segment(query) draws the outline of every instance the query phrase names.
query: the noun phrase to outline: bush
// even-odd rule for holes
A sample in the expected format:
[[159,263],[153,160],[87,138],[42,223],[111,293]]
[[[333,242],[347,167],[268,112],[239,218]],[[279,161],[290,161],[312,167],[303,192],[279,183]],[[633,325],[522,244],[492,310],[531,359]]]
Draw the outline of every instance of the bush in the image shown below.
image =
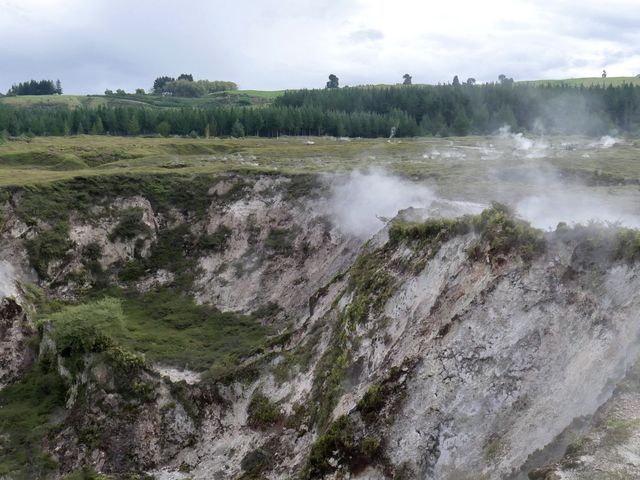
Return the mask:
[[351,472],[357,472],[369,465],[381,459],[381,442],[379,438],[370,436],[358,437],[351,421],[348,416],[342,416],[334,421],[324,434],[320,435],[312,447],[306,466],[301,477],[306,479],[321,478],[335,470],[334,466],[328,461],[332,458],[336,460],[338,465],[347,466]]
[[381,410],[385,403],[383,388],[380,384],[373,384],[367,391],[360,401],[357,403],[357,407],[363,416],[369,416],[377,414]]
[[134,207],[125,210],[121,212],[119,222],[109,236],[109,241],[124,240],[122,241],[130,240],[139,236],[149,234],[149,227],[142,221],[143,211],[141,208]]
[[99,352],[105,350],[113,345],[112,331],[116,333],[123,331],[124,317],[120,301],[112,298],[107,298],[95,302],[78,305],[70,306],[48,316],[43,322],[51,325],[57,352],[65,358],[90,352]]
[[294,235],[292,231],[287,229],[274,228],[269,233],[264,243],[265,247],[277,254],[290,254],[293,248]]
[[207,235],[203,235],[198,242],[198,247],[203,250],[209,250],[217,252],[221,252],[225,249],[232,232],[231,229],[224,225],[220,225],[213,234]]
[[280,421],[283,417],[283,413],[278,405],[274,403],[267,397],[261,393],[258,392],[253,395],[251,400],[247,409],[248,417],[248,425],[253,428],[264,429],[274,425]]
[[258,448],[251,451],[245,455],[241,462],[241,467],[246,474],[250,476],[257,476],[266,470],[271,466],[273,459],[273,455],[268,451],[262,448]]
[[482,240],[489,245],[489,255],[506,254],[514,250],[526,260],[530,260],[545,251],[546,245],[543,232],[530,226],[527,222],[516,219],[513,210],[503,204],[493,203],[491,208],[484,210],[479,216],[473,217],[474,226],[476,231],[480,232]]
[[30,262],[40,277],[44,279],[49,279],[48,269],[50,262],[64,258],[66,254],[74,245],[68,238],[68,222],[59,222],[52,228],[39,233],[35,238],[31,239],[26,242],[26,247]]
[[640,232],[636,230],[626,229],[621,229],[616,236],[615,260],[623,260],[632,263],[640,260]]

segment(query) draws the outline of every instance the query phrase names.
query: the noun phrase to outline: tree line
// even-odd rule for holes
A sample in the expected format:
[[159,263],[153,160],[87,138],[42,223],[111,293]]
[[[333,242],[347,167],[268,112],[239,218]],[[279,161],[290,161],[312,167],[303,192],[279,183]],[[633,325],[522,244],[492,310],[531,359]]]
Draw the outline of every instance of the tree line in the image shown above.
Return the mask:
[[238,87],[236,83],[229,81],[194,80],[193,74],[181,74],[177,79],[167,76],[162,76],[155,79],[153,86],[153,94],[158,95],[171,95],[181,97],[200,97],[210,93],[232,90],[237,90]]
[[10,135],[53,135],[86,134],[136,135],[143,134],[209,136],[232,136],[324,135],[362,137],[387,137],[394,128],[397,136],[490,134],[506,124],[516,131],[548,133],[602,135],[615,130],[640,134],[640,88],[632,86],[578,88],[566,86],[531,86],[506,82],[501,84],[473,85],[469,83],[433,86],[357,87],[291,91],[278,98],[271,107],[234,107],[154,108],[144,107],[102,106],[95,109],[59,107],[29,108],[0,105],[0,131]]
[[418,126],[420,133],[430,135],[459,135],[492,133],[502,125],[509,125],[514,131],[546,131],[550,133],[580,133],[594,135],[606,133],[613,129],[637,133],[640,129],[640,87],[629,84],[618,86],[575,87],[563,84],[549,84],[538,86],[514,83],[512,79],[505,77],[498,83],[476,85],[473,79],[464,83],[459,83],[455,77],[453,84],[441,85],[415,85],[330,88],[321,89],[288,91],[274,102],[276,106],[296,108],[311,107],[329,111],[357,112],[364,111],[383,115],[399,110],[409,115]]
[[399,136],[414,136],[420,133],[417,125],[405,112],[395,111],[387,113],[325,111],[319,108],[306,107],[298,108],[293,107],[175,108],[156,109],[150,108],[101,106],[94,109],[85,108],[51,107],[45,109],[33,108],[19,108],[7,105],[0,105],[0,135],[9,136],[31,135],[40,136],[54,136],[84,134],[135,135],[230,136],[254,136],[273,137],[281,135],[319,135],[375,137],[387,136],[394,126]]
[[8,90],[7,95],[11,96],[22,95],[45,95],[62,94],[63,92],[60,80],[52,81],[54,80],[43,80],[37,81],[32,79],[32,80],[15,84]]

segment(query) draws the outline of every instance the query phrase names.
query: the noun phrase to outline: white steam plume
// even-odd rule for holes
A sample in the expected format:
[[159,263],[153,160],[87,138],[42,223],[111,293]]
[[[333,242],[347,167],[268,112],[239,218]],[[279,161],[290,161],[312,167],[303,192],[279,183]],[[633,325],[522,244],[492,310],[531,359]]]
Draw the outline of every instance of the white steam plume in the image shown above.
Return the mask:
[[561,193],[552,193],[527,197],[519,201],[516,205],[516,210],[519,215],[531,223],[534,227],[545,229],[554,229],[560,221],[569,224],[586,224],[593,221],[620,225],[633,228],[640,228],[640,212],[629,210],[628,201],[622,198],[606,198],[587,191],[572,193],[567,192]]
[[374,170],[366,173],[360,172],[353,172],[346,178],[335,177],[331,180],[334,185],[332,197],[330,201],[330,210],[338,226],[343,232],[363,238],[368,238],[384,226],[384,221],[395,216],[399,210],[411,207],[426,208],[434,201],[435,197],[431,189],[425,186],[416,184],[391,175],[381,170]]

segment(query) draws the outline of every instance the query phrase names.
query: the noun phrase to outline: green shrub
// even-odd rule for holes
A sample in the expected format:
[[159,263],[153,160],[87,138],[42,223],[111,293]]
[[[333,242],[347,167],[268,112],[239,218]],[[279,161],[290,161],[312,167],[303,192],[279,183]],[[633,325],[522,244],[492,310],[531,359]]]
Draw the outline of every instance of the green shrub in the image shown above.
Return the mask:
[[271,401],[268,397],[257,391],[252,397],[247,409],[248,417],[248,425],[252,427],[252,428],[263,429],[270,427],[278,423],[283,418],[283,414],[279,406]]
[[109,241],[123,240],[122,241],[130,240],[142,235],[147,235],[149,232],[149,227],[142,221],[143,215],[143,209],[135,207],[133,208],[129,208],[121,212],[119,222],[109,235]]
[[201,236],[198,242],[198,247],[203,250],[208,250],[218,252],[223,251],[226,247],[232,232],[231,229],[224,225],[220,225],[213,234]]
[[265,247],[275,253],[282,255],[291,253],[293,248],[293,243],[295,239],[295,235],[290,229],[284,229],[274,228],[269,233],[264,243]]
[[360,401],[357,404],[357,408],[363,416],[369,416],[377,414],[384,406],[385,402],[383,390],[382,386],[378,384],[373,384],[367,391]]
[[49,265],[52,261],[64,259],[68,251],[73,248],[74,244],[68,238],[68,222],[59,222],[51,229],[40,232],[35,238],[31,239],[26,242],[26,247],[30,262],[40,277],[44,279],[49,279],[48,269]]
[[516,219],[513,210],[504,204],[493,203],[491,208],[485,210],[479,215],[472,218],[475,230],[480,233],[482,241],[488,244],[489,248],[488,253],[492,257],[498,254],[507,254],[512,251],[516,252],[526,260],[530,260],[545,251],[546,245],[543,232],[530,226],[527,222]]
[[458,219],[428,219],[423,222],[412,222],[396,221],[391,224],[389,231],[389,241],[393,246],[404,240],[427,242],[443,242],[455,236],[470,232],[471,226],[466,216]]
[[358,436],[350,419],[346,416],[341,416],[333,422],[323,434],[319,436],[312,446],[308,460],[301,478],[308,479],[321,478],[335,470],[329,461],[333,457],[339,465],[346,466],[352,472],[358,472],[368,465],[381,460],[381,450],[382,442],[376,437],[368,436],[362,437]]
[[454,219],[429,219],[423,222],[411,222],[397,221],[392,224],[389,231],[390,244],[395,245],[402,241],[409,241],[423,248],[431,248],[432,254],[436,252],[442,243],[458,235],[465,234],[473,230],[480,235],[480,242],[473,244],[469,251],[470,258],[479,259],[485,250],[491,258],[497,255],[515,252],[526,260],[530,260],[545,251],[546,245],[543,232],[530,226],[527,222],[517,219],[512,209],[505,205],[498,203],[493,203],[491,207],[474,216],[465,216]]
[[64,408],[66,393],[66,388],[63,380],[57,373],[55,364],[43,362],[36,365],[17,382],[9,385],[0,390],[0,430],[2,434],[0,453],[0,477],[18,480],[29,480],[35,478],[49,478],[49,472],[57,466],[41,449],[41,441],[55,424],[52,420],[56,412]]
[[616,236],[615,260],[623,260],[630,263],[640,261],[640,232],[636,230],[626,229],[621,229]]
[[241,468],[248,476],[253,477],[259,476],[260,474],[269,469],[273,461],[273,455],[268,451],[262,448],[258,448],[247,453],[243,458],[241,462]]
[[64,357],[70,357],[90,352],[102,352],[113,345],[113,334],[119,334],[123,331],[124,317],[120,300],[107,298],[95,302],[65,307],[60,311],[49,315],[43,322],[51,325],[53,338],[55,342],[58,354]]

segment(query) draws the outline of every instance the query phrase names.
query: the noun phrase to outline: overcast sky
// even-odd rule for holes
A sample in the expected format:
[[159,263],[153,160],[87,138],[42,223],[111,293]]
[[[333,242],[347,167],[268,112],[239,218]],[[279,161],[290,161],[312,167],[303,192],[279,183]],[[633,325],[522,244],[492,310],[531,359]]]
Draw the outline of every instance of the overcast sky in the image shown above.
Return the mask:
[[245,89],[277,89],[324,86],[329,73],[336,73],[341,85],[399,83],[404,73],[412,74],[414,83],[449,83],[456,73],[462,81],[471,76],[480,81],[494,81],[501,72],[517,80],[600,75],[604,67],[611,77],[640,74],[640,0],[565,0],[543,1],[503,0],[274,0],[0,0],[0,91],[5,92],[13,83],[33,78],[61,79],[65,93],[101,93],[106,89],[150,88],[156,76],[192,73],[196,79],[233,80]]

